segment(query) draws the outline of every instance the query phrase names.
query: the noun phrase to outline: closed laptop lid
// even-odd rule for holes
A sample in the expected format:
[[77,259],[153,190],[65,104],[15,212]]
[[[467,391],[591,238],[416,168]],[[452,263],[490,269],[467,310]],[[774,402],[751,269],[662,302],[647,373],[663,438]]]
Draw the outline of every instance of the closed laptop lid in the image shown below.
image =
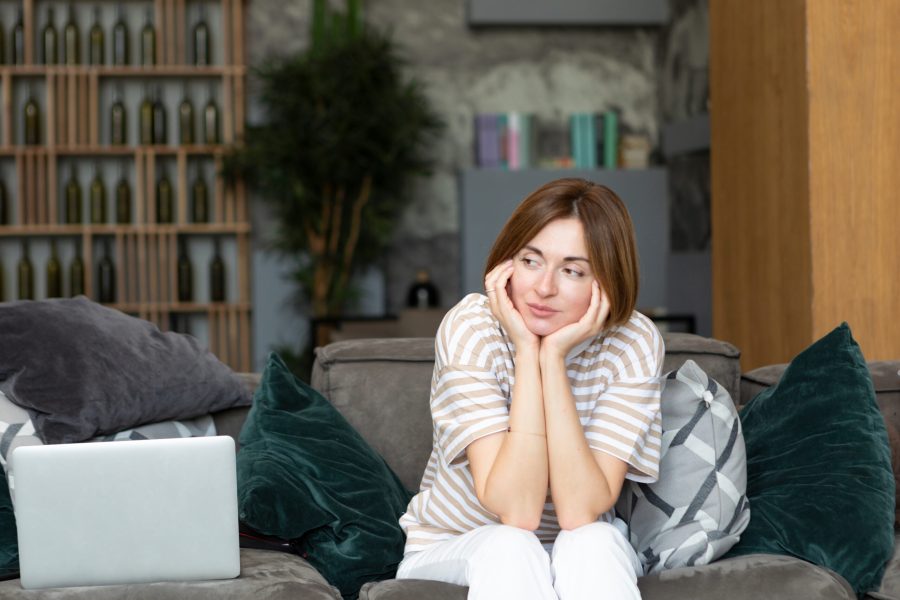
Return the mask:
[[49,587],[232,578],[239,575],[240,567],[234,440],[227,436],[177,439],[126,441],[21,447],[13,451],[10,487],[13,493],[18,535],[21,581],[25,589]]

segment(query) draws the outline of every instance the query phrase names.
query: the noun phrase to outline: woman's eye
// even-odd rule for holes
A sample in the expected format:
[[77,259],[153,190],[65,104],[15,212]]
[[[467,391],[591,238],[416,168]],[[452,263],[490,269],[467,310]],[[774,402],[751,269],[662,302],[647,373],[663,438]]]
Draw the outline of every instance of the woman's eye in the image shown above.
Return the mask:
[[579,278],[583,276],[585,274],[575,269],[570,268],[566,268],[562,270],[568,275]]
[[527,257],[523,257],[520,260],[525,266],[530,267],[537,266],[537,261],[533,259]]

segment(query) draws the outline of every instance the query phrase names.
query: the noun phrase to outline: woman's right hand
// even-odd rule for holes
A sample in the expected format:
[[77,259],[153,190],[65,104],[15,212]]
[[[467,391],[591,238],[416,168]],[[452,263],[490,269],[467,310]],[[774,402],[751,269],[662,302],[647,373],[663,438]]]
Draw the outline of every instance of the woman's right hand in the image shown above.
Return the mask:
[[490,309],[508,335],[518,351],[529,346],[536,350],[540,348],[540,338],[528,329],[523,318],[510,299],[508,292],[508,284],[514,270],[514,261],[510,259],[499,264],[490,271],[485,279],[485,289],[489,302]]

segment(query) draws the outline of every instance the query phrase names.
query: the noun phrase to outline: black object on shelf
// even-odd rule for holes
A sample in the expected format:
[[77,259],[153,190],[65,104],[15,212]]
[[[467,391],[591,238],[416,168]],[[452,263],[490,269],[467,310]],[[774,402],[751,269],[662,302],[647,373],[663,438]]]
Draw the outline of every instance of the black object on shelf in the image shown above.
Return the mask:
[[98,299],[100,303],[114,303],[116,298],[115,289],[115,268],[110,253],[109,240],[104,240],[104,254],[98,265]]
[[410,287],[407,297],[407,306],[413,308],[437,308],[440,304],[438,291],[431,281],[427,269],[422,268],[417,271],[416,278],[416,282]]

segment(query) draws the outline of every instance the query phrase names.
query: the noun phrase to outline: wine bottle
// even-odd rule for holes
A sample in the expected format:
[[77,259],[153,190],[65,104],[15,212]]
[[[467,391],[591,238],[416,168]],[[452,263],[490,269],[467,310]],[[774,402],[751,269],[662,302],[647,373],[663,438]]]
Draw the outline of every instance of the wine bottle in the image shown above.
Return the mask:
[[46,298],[53,298],[61,297],[62,293],[62,287],[61,268],[56,249],[56,239],[50,239],[50,255],[46,264]]
[[34,282],[33,269],[29,255],[29,248],[27,240],[23,239],[21,245],[21,257],[18,266],[18,298],[21,300],[30,300],[34,299]]
[[127,142],[127,118],[126,109],[122,100],[121,88],[117,87],[113,103],[110,109],[110,120],[111,144],[116,145],[125,145]]
[[218,131],[218,110],[214,100],[212,90],[210,90],[209,100],[204,108],[203,123],[203,143],[208,144],[217,144],[219,140]]
[[21,4],[17,11],[17,19],[14,25],[12,35],[12,55],[11,60],[12,64],[20,65],[24,63],[24,35],[23,12]]
[[194,144],[194,117],[193,106],[187,94],[187,90],[185,87],[184,96],[179,106],[179,142],[183,145]]
[[81,244],[76,242],[76,253],[69,267],[69,280],[70,284],[69,291],[69,296],[73,297],[84,294],[84,282],[85,274],[84,263],[81,254]]
[[70,65],[75,65],[79,64],[79,52],[80,48],[78,27],[74,17],[74,9],[71,0],[68,5],[68,12],[67,21],[64,27],[63,35],[65,56],[65,64]]
[[153,143],[154,126],[153,119],[154,113],[153,101],[145,89],[145,95],[139,109],[140,119],[140,143],[144,145],[148,145]]
[[7,225],[9,222],[9,202],[5,182],[0,179],[0,225]]
[[116,222],[119,224],[129,224],[131,221],[131,193],[129,184],[120,165],[120,178],[116,186],[115,192],[116,204]]
[[436,308],[439,304],[439,296],[436,288],[432,283],[427,269],[422,268],[417,271],[416,278],[416,282],[409,288],[407,299],[407,306],[414,308]]
[[207,66],[211,64],[210,51],[210,44],[209,29],[205,19],[205,7],[203,3],[199,4],[199,18],[193,29],[193,40],[194,64],[198,66]]
[[0,302],[4,302],[6,297],[5,292],[5,272],[2,261],[0,261]]
[[220,246],[218,238],[214,238],[214,254],[211,260],[209,268],[210,282],[210,298],[212,302],[225,302],[225,267],[224,262],[220,254]]
[[82,191],[75,172],[74,164],[70,166],[70,176],[65,188],[66,224],[82,224]]
[[99,168],[95,167],[95,174],[90,186],[89,196],[90,200],[90,212],[92,224],[105,224],[107,220],[106,191]]
[[193,298],[192,281],[192,266],[188,257],[186,240],[183,238],[179,238],[179,253],[177,263],[177,296],[179,302],[191,302]]
[[148,8],[146,14],[145,23],[141,31],[141,66],[151,66],[156,64],[156,34],[152,19],[152,8]]
[[116,19],[112,33],[112,64],[116,66],[123,66],[129,64],[129,36],[127,26],[122,16],[122,10],[121,3],[116,4]]
[[154,93],[153,110],[153,144],[165,144],[167,140],[167,123],[165,107],[163,103],[160,90],[157,87]]
[[173,190],[167,174],[163,171],[157,185],[157,222],[161,224],[173,223]]
[[104,50],[105,42],[105,35],[101,23],[99,7],[94,7],[94,21],[89,33],[89,65],[103,65],[105,61],[105,54]]
[[196,175],[192,187],[192,221],[195,223],[206,223],[209,221],[208,198],[208,191],[202,167],[198,165]]
[[115,268],[110,253],[109,240],[104,240],[104,254],[98,264],[98,300],[102,303],[115,303]]
[[34,97],[30,95],[24,107],[25,141],[25,145],[36,145],[40,143],[40,109]]
[[1,22],[0,24],[0,64],[6,64],[6,49],[5,30]]
[[57,34],[54,25],[54,8],[51,6],[47,8],[47,20],[42,32],[43,63],[49,65],[57,64]]

